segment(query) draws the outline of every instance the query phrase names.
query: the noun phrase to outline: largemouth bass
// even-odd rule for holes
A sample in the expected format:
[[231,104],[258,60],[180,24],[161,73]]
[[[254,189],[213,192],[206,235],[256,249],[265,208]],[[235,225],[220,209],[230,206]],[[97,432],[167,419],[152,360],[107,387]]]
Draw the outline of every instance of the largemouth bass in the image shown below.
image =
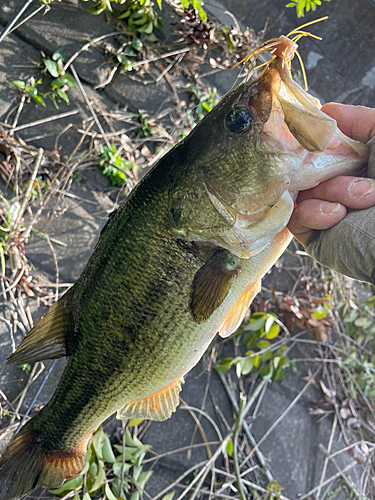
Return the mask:
[[354,173],[366,163],[368,152],[365,146],[344,136],[338,129],[335,121],[320,111],[320,104],[292,80],[285,61],[290,59],[283,47],[290,49],[289,41],[277,44],[278,52],[260,78],[251,83],[243,83],[225,97],[184,140],[166,154],[133,191],[128,199],[110,218],[86,267],[76,284],[55,304],[23,340],[8,362],[18,364],[68,356],[67,365],[52,400],[21,429],[0,458],[0,500],[20,497],[38,486],[56,487],[83,470],[89,437],[99,424],[116,411],[118,418],[168,419],[177,406],[183,377],[199,360],[218,331],[223,338],[236,331],[260,286],[260,280],[288,245],[291,236],[286,227],[293,209],[296,194],[336,175]]

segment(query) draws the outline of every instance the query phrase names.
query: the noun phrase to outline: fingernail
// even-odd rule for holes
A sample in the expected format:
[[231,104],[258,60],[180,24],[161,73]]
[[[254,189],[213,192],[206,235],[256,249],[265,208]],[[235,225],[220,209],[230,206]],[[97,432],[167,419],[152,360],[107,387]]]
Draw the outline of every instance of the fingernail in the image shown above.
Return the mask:
[[349,186],[348,190],[352,197],[357,198],[361,198],[374,191],[375,187],[375,183],[372,179],[368,179],[358,178],[353,180]]
[[340,209],[341,205],[340,203],[322,202],[320,206],[320,210],[323,214],[327,215],[331,215],[335,213]]

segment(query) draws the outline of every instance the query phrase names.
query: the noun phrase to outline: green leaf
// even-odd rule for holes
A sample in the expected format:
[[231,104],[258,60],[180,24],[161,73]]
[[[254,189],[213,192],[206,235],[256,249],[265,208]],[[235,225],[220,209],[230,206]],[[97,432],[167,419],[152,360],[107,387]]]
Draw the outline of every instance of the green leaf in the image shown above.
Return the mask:
[[110,488],[108,482],[105,486],[105,493],[107,497],[108,500],[117,500],[116,496],[113,493]]
[[148,34],[152,33],[153,29],[153,24],[151,21],[148,25],[141,27],[143,28],[138,29],[139,32]]
[[268,361],[272,356],[272,354],[270,350],[266,350],[262,355],[261,359],[262,361],[263,362]]
[[139,51],[143,48],[143,44],[141,40],[138,38],[133,38],[132,43],[132,48],[133,46],[135,50]]
[[226,450],[229,456],[232,456],[233,454],[233,444],[232,440],[229,440],[226,447]]
[[[162,0],[157,0],[157,4],[160,10],[162,10]],[[173,494],[174,496],[174,493]],[[173,499],[173,496],[172,497]]]
[[271,344],[270,343],[270,342],[264,340],[260,340],[259,342],[258,340],[257,347],[261,350],[263,350],[269,348]]
[[99,468],[97,462],[95,461],[93,462],[92,462],[89,468],[88,475],[89,473],[90,478],[94,481],[98,473]]
[[257,331],[261,329],[264,325],[266,321],[266,319],[265,317],[261,317],[263,318],[256,319],[245,326],[245,331]]
[[285,376],[284,372],[282,368],[278,368],[275,373],[273,377],[273,380],[284,380]]
[[272,364],[266,364],[264,365],[263,365],[260,371],[260,376],[265,379],[271,379],[273,374],[274,369]]
[[89,493],[86,492],[83,496],[82,500],[91,500],[91,498],[89,494]]
[[103,458],[102,451],[103,444],[106,436],[104,432],[100,427],[94,434],[93,437],[92,444],[94,448],[96,454],[98,458]]
[[175,492],[172,492],[168,494],[163,497],[162,500],[173,500],[173,499]]
[[43,98],[42,98],[40,94],[34,94],[36,95],[32,95],[33,100],[37,103],[42,105],[44,108],[46,105]]
[[149,22],[149,16],[147,15],[145,15],[140,18],[135,20],[134,19],[132,24],[139,26],[138,25],[142,26],[148,22]]
[[277,324],[273,324],[271,328],[270,328],[268,332],[265,336],[266,339],[272,339],[276,337],[279,333],[280,329],[280,326]]
[[102,448],[103,459],[108,463],[112,463],[116,462],[116,459],[114,454],[112,448],[109,438],[106,434],[105,436]]
[[69,99],[66,93],[67,92],[65,92],[60,89],[58,89],[57,92],[58,96],[63,100],[69,105],[70,104]]
[[128,426],[129,428],[138,425],[144,421],[144,419],[130,419],[128,423]]
[[48,71],[52,76],[56,78],[58,77],[60,73],[60,69],[58,65],[55,61],[48,59],[43,59],[43,61]]
[[217,372],[225,373],[226,371],[230,370],[231,366],[231,365],[227,364],[229,365],[215,365],[214,368]]
[[102,468],[100,468],[97,476],[89,491],[90,493],[92,492],[96,492],[103,484],[106,478],[106,475],[104,467]]
[[254,357],[253,360],[254,365],[254,369],[257,369],[259,365],[260,361],[260,359],[259,355],[258,355]]
[[75,490],[75,489],[80,487],[83,483],[83,477],[84,476],[80,475],[72,479],[65,481],[62,486],[58,488],[53,490],[49,490],[50,493],[57,495],[64,494],[71,491]]
[[77,83],[76,81],[70,74],[66,73],[58,78],[58,79],[54,81],[54,84],[58,84],[59,88],[60,87],[64,85],[67,85],[72,88],[76,88],[77,87]]
[[363,328],[367,326],[372,323],[365,317],[360,317],[356,319],[355,318],[354,324],[355,326]]
[[60,60],[63,62],[64,62],[66,53],[64,49],[59,49],[55,51],[54,51],[52,55],[52,60],[56,61]]
[[99,15],[106,10],[106,6],[102,2],[100,3],[87,9],[87,12],[89,12],[94,15]]
[[117,16],[117,19],[124,19],[130,16],[131,12],[130,10],[126,10],[126,11]]
[[[152,475],[154,471],[150,470],[149,471],[143,472],[139,478],[138,481],[138,483],[141,489],[143,490],[146,484]],[[143,458],[142,459],[143,461]]]
[[207,15],[206,13],[200,5],[199,5],[198,9],[198,13],[203,22],[207,22]]
[[241,371],[243,375],[247,375],[252,371],[254,364],[253,358],[244,358],[240,363],[241,367]]
[[16,87],[21,89],[25,89],[26,85],[25,82],[17,80],[11,82],[16,86]]

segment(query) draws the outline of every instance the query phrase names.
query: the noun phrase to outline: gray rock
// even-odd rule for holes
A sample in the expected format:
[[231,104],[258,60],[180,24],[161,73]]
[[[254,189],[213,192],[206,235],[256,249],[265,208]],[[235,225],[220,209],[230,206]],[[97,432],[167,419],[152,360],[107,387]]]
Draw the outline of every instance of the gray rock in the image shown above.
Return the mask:
[[[105,16],[94,16],[85,10],[85,4],[78,0],[66,0],[52,3],[49,11],[44,14],[40,12],[28,21],[20,26],[15,32],[18,36],[49,56],[57,49],[63,49],[67,52],[65,62],[88,42],[100,36],[109,34],[114,32],[114,21],[107,24]],[[108,78],[110,67],[105,60],[101,50],[92,45],[74,60],[74,66],[82,79],[94,86],[101,84]],[[5,24],[11,20],[24,4],[24,0],[11,0],[0,11],[0,23]],[[24,18],[35,10],[35,4],[28,8],[22,18]],[[113,42],[113,36],[104,38],[109,42]]]
[[[11,82],[17,80],[26,81],[33,76],[36,80],[40,77],[41,73],[38,67],[40,64],[40,58],[37,50],[29,44],[23,42],[13,35],[9,35],[1,44],[0,55],[0,119],[3,121],[8,113],[19,101],[20,97],[20,93],[16,87]],[[3,26],[0,26],[0,30],[3,31]]]

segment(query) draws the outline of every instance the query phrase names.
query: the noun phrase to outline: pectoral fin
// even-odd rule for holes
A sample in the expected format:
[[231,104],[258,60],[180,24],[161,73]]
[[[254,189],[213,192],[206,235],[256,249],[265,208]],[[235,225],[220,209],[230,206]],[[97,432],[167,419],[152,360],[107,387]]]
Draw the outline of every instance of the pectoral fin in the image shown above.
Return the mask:
[[288,101],[278,96],[284,115],[284,119],[291,133],[304,148],[311,152],[320,151],[324,151],[327,147],[331,139],[336,128],[336,122],[318,109],[314,112],[308,110],[299,105]]
[[209,318],[214,311],[218,308],[228,294],[231,284],[240,271],[239,261],[241,260],[226,250],[220,249],[214,253],[207,263],[198,270],[193,280],[189,308],[194,319],[198,324]]
[[168,419],[176,409],[179,403],[179,393],[181,390],[181,384],[185,381],[181,379],[171,384],[164,389],[152,395],[147,398],[137,402],[128,403],[117,412],[117,418],[120,419],[147,419],[157,421],[163,421]]
[[72,288],[58,302],[54,303],[39,322],[35,325],[21,342],[15,352],[8,357],[7,362],[11,364],[16,364],[31,363],[42,360],[49,359],[56,359],[66,355],[66,345],[65,341],[66,325],[66,320],[70,312],[70,305],[72,294]]
[[219,332],[220,336],[224,338],[229,336],[236,331],[241,324],[249,307],[251,303],[255,297],[259,292],[261,288],[261,282],[259,281],[252,286],[248,291],[244,293],[240,299],[231,310],[220,327]]

